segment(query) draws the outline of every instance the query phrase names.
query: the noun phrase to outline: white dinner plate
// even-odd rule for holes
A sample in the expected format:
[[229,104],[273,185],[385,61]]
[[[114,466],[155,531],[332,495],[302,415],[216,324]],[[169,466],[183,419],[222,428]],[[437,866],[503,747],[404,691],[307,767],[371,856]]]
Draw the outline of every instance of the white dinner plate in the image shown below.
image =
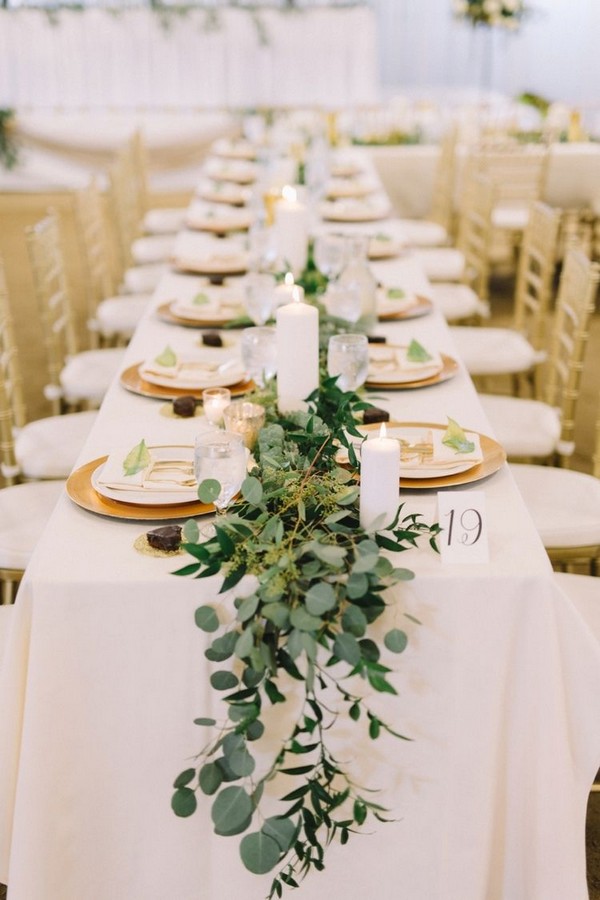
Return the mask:
[[[181,390],[187,389],[196,391],[211,387],[228,387],[242,381],[245,375],[243,366],[240,360],[234,358],[226,359],[219,363],[206,360],[200,360],[196,357],[181,357],[179,372],[174,375],[149,370],[144,363],[139,368],[140,377],[147,382],[161,387],[174,388]],[[214,365],[220,366],[217,370],[208,369]]]

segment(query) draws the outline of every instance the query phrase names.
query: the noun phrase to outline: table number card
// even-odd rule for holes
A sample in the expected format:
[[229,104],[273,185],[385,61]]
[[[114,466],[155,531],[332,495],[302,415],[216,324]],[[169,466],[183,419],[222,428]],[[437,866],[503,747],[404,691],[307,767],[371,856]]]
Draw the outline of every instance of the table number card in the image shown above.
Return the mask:
[[438,520],[442,530],[438,539],[442,563],[478,564],[489,562],[488,532],[485,505],[485,495],[483,491],[450,491],[446,492],[438,492]]

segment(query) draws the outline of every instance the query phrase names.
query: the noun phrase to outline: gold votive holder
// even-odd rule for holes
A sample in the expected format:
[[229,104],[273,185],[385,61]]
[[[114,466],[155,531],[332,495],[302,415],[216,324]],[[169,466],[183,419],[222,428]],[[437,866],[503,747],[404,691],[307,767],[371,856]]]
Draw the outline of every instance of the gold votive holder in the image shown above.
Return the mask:
[[243,438],[244,443],[247,448],[252,450],[257,442],[258,435],[265,422],[265,408],[261,405],[245,400],[237,400],[228,405],[224,410],[223,415],[226,430],[240,434]]

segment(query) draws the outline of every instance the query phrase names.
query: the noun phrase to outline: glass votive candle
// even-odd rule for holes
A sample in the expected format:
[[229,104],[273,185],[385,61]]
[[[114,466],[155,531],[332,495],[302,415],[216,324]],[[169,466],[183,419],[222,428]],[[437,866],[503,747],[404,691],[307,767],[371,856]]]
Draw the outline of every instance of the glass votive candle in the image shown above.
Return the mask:
[[265,409],[262,405],[243,400],[232,401],[225,409],[223,414],[226,430],[242,435],[246,448],[252,450],[256,443],[259,433],[265,422]]
[[230,405],[231,401],[231,393],[228,388],[220,387],[215,387],[203,390],[202,395],[202,399],[204,414],[207,420],[212,424],[218,427],[223,424],[223,413],[226,407]]

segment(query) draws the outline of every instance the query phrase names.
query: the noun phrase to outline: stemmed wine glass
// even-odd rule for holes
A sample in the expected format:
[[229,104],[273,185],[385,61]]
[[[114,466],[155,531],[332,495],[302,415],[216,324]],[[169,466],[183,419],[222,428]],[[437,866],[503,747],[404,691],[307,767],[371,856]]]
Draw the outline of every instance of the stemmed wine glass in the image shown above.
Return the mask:
[[331,280],[337,279],[345,265],[346,259],[346,240],[343,234],[322,234],[316,237],[314,248],[314,260],[317,267],[321,273]]
[[196,438],[194,458],[194,473],[199,486],[208,479],[215,479],[220,485],[219,495],[213,500],[217,515],[224,515],[230,502],[239,491],[246,475],[247,455],[242,434],[225,431],[219,431],[200,435]]

